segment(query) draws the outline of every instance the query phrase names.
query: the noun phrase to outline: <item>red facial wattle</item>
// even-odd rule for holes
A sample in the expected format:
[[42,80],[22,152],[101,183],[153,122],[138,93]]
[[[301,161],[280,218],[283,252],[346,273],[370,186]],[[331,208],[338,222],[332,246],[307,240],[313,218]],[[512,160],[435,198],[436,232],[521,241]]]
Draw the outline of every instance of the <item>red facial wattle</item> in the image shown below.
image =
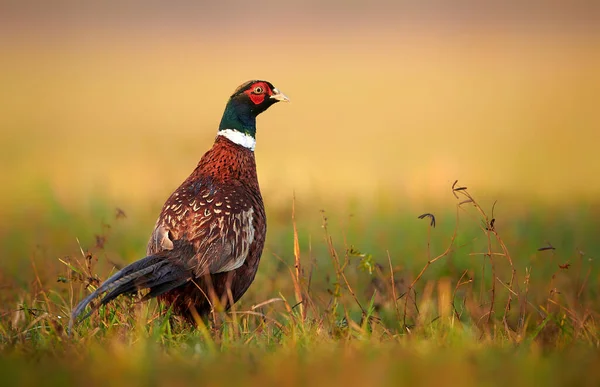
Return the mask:
[[251,90],[248,94],[252,102],[256,105],[258,105],[264,102],[265,96],[265,94],[257,94],[251,92]]
[[[245,92],[253,103],[256,105],[262,104],[264,101],[267,95],[272,95],[272,91],[268,85],[262,82],[253,84],[251,88],[246,91]],[[263,88],[261,93],[254,93],[257,87]]]

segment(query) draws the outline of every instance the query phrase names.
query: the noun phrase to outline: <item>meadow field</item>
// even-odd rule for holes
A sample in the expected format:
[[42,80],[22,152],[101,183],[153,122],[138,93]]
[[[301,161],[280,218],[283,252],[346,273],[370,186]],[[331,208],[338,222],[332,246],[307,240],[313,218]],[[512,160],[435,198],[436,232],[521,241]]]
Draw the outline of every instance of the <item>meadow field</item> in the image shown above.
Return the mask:
[[[0,385],[14,385],[331,385],[596,386],[600,384],[600,267],[600,159],[598,155],[600,68],[600,35],[594,30],[463,28],[358,24],[337,28],[296,24],[286,32],[275,22],[272,33],[228,25],[217,38],[209,21],[200,29],[76,26],[38,31],[17,24],[5,27],[0,46],[0,158],[3,186],[0,197]],[[73,306],[118,268],[144,256],[146,243],[163,201],[189,173],[212,142],[227,98],[238,84],[253,78],[265,78],[289,96],[292,103],[276,105],[258,119],[256,161],[268,219],[267,242],[255,283],[231,311],[216,310],[210,318],[190,328],[154,301],[142,304],[124,296],[75,327],[71,335],[65,331]]]

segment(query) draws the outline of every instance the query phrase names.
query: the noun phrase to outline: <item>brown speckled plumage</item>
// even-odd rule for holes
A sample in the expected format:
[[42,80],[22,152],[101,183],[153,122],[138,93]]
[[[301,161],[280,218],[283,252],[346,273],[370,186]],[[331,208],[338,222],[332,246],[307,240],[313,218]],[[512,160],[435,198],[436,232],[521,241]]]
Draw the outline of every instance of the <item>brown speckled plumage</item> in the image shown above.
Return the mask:
[[172,308],[175,313],[193,323],[196,312],[201,316],[209,313],[216,301],[229,308],[231,299],[235,303],[246,291],[254,279],[262,252],[266,234],[266,217],[257,177],[254,154],[255,122],[256,116],[278,101],[288,101],[286,97],[266,81],[248,81],[238,88],[228,102],[219,129],[219,133],[211,149],[204,154],[194,171],[171,195],[163,206],[148,244],[146,257],[127,266],[107,280],[73,310],[71,324],[96,297],[105,294],[101,301],[89,313],[120,295],[148,289],[143,299],[155,297]]
[[[233,300],[237,301],[245,292],[254,278],[263,248],[266,232],[266,217],[257,179],[254,153],[224,137],[218,136],[212,148],[203,156],[196,169],[170,197],[164,205],[147,248],[147,254],[151,255],[170,248],[170,240],[184,239],[190,242],[198,253],[190,258],[189,267],[193,270],[195,280],[158,298],[174,307],[175,313],[189,317],[189,307],[193,305],[201,316],[212,309],[206,297],[210,292],[208,281],[212,283],[215,295],[226,296],[226,283],[230,281]],[[210,281],[204,277],[211,273]]]

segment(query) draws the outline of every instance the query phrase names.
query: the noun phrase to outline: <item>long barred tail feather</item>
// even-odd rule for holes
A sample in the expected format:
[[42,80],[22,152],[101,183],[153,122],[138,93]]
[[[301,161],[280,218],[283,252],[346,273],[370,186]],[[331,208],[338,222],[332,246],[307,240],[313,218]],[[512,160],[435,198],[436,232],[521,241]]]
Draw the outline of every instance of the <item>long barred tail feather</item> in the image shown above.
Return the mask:
[[[76,306],[72,312],[69,324],[69,331],[70,333],[75,322],[85,319],[101,306],[106,304],[122,294],[131,294],[144,289],[150,289],[150,292],[141,300],[146,300],[155,297],[184,284],[189,281],[191,277],[188,271],[181,266],[174,263],[174,260],[170,259],[168,255],[173,252],[164,251],[154,255],[148,256],[127,266],[109,278],[99,287]],[[84,315],[80,319],[79,317],[90,303],[104,293],[106,293],[99,303],[95,305]]]

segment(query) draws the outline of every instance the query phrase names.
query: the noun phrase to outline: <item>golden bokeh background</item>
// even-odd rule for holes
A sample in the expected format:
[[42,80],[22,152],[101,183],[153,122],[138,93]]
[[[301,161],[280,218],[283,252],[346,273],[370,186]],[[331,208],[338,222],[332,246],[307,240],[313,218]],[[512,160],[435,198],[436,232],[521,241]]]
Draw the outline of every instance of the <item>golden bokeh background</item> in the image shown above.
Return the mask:
[[239,83],[254,78],[268,79],[291,98],[292,103],[277,105],[259,118],[257,154],[259,177],[268,206],[289,206],[291,195],[320,203],[375,202],[383,198],[417,200],[447,196],[455,178],[493,197],[511,195],[534,201],[594,200],[600,192],[600,158],[598,151],[600,124],[600,32],[591,3],[481,6],[469,2],[451,7],[440,2],[422,6],[406,2],[251,2],[231,1],[218,4],[183,2],[173,5],[139,2],[91,4],[67,3],[15,3],[2,11],[0,54],[0,111],[3,215],[6,220],[25,207],[43,209],[43,197],[49,190],[61,203],[84,204],[91,196],[107,197],[125,207],[143,203],[159,204],[189,173],[212,142],[227,98]]

